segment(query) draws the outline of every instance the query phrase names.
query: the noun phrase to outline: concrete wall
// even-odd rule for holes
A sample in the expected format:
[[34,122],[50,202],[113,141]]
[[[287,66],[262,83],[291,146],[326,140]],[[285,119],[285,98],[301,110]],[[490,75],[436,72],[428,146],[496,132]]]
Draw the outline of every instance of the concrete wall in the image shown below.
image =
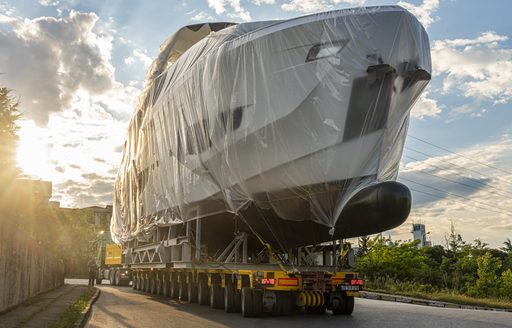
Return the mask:
[[23,302],[32,297],[61,285],[64,283],[64,266],[61,260],[57,259],[46,251],[27,235],[22,227],[12,227],[8,228],[6,225],[0,226],[0,313]]

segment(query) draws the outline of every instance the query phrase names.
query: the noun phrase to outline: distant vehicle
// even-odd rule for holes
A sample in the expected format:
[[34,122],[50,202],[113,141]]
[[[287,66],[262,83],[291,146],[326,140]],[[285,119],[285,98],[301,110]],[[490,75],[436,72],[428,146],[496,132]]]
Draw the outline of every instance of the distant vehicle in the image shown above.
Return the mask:
[[128,286],[132,278],[131,275],[131,271],[127,268],[123,267],[122,258],[122,252],[121,247],[112,241],[109,232],[102,232],[98,235],[97,246],[97,253],[96,260],[98,265],[98,269],[96,281],[96,284],[102,284],[103,279],[109,280],[111,285],[120,286]]
[[410,109],[432,76],[428,35],[413,15],[396,5],[332,11],[281,21],[242,23],[210,23],[187,26],[178,31],[165,42],[149,73],[146,87],[130,123],[119,172],[116,180],[111,230],[114,240],[122,244],[123,264],[133,270],[135,288],[232,310],[240,310],[246,317],[266,312],[285,314],[294,306],[320,312],[330,309],[335,313],[351,314],[354,294],[361,288],[362,280],[342,263],[341,254],[347,255],[344,239],[381,232],[395,227],[406,221],[411,205],[411,194],[407,187],[395,181],[406,135]]

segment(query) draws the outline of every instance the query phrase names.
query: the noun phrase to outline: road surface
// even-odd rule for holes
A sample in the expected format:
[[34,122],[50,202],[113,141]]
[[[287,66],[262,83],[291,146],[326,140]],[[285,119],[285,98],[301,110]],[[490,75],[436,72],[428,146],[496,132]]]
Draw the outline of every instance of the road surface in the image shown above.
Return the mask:
[[512,313],[456,309],[439,308],[366,299],[356,299],[354,313],[350,316],[334,316],[328,312],[324,315],[299,314],[283,317],[242,318],[240,314],[226,313],[221,310],[213,310],[208,307],[195,304],[181,303],[135,291],[130,287],[117,287],[102,285],[100,299],[94,304],[90,320],[86,326],[90,328],[117,327],[198,327],[202,328],[213,327],[241,327],[245,328],[254,327],[262,328],[267,327],[291,327],[295,328],[338,327],[348,328],[357,327],[391,327],[395,328],[404,327],[424,327],[428,328],[443,327],[480,328],[512,327]]

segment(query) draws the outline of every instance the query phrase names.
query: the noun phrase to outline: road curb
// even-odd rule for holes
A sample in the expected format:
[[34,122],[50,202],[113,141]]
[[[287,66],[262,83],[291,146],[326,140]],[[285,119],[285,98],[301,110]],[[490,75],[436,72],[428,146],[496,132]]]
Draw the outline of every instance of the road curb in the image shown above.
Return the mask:
[[78,319],[75,323],[73,327],[76,328],[82,328],[86,325],[85,324],[89,318],[92,311],[92,306],[100,296],[100,289],[99,289],[95,287],[96,291],[95,293],[89,301],[89,302],[85,309],[82,311],[80,319]]
[[461,309],[482,310],[486,311],[507,312],[512,312],[512,309],[506,309],[485,307],[468,305],[464,305],[453,303],[438,301],[422,299],[414,298],[410,297],[379,293],[364,291],[359,292],[359,297],[369,299],[387,301],[405,303],[417,305],[428,306],[442,308],[454,308]]

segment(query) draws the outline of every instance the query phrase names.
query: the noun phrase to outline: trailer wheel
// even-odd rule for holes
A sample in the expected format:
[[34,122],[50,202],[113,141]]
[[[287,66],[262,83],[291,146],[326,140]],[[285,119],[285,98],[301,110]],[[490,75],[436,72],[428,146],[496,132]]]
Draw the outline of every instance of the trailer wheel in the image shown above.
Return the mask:
[[193,282],[192,281],[189,285],[188,283],[188,290],[187,288],[188,293],[187,298],[190,303],[198,303],[198,284]]
[[137,290],[141,291],[143,290],[144,280],[143,274],[139,272],[138,274],[137,289]]
[[121,285],[120,278],[120,274],[119,270],[116,270],[114,274],[115,279],[114,277],[115,284],[116,286],[120,286]]
[[189,301],[188,300],[188,296],[187,283],[185,282],[180,282],[179,285],[179,300],[183,302]]
[[232,284],[227,284],[225,288],[224,299],[224,308],[225,312],[230,313],[237,312],[237,302],[236,298],[237,295],[235,286]]
[[162,295],[162,280],[160,276],[161,275],[157,275],[156,282],[156,295]]
[[284,292],[275,292],[275,297],[276,297],[274,306],[272,310],[272,314],[275,315],[288,315],[290,314],[292,310],[292,306],[291,299],[288,293]]
[[199,305],[209,305],[210,303],[210,299],[209,290],[208,286],[206,282],[200,282],[198,286],[198,301]]
[[135,289],[136,291],[137,287],[137,282],[138,278],[137,274],[135,274],[133,275],[132,284],[132,289]]
[[172,299],[178,299],[179,297],[179,284],[176,282],[171,282],[170,285],[170,295]]
[[254,316],[260,316],[263,312],[263,291],[258,289],[253,289],[252,293],[253,299],[253,310]]
[[134,285],[136,290],[140,290],[140,275],[137,271],[135,274],[134,283]]
[[144,282],[144,292],[149,293],[150,291],[150,276],[147,272],[145,275]]
[[163,277],[162,286],[162,293],[165,298],[168,298],[170,295],[170,286],[167,274],[164,273]]
[[210,290],[210,307],[214,309],[220,309],[224,307],[224,292],[220,284],[212,284]]
[[241,291],[241,312],[243,317],[252,317],[254,316],[253,297],[252,292],[254,291],[249,287],[243,287]]
[[333,314],[338,315],[348,315],[352,314],[354,306],[354,297],[352,296],[340,295],[340,297],[336,297],[334,300],[336,306],[332,309]]
[[144,273],[141,273],[140,276],[139,290],[142,291],[144,291],[144,289],[146,277]]
[[353,313],[354,305],[354,296],[345,296],[345,310],[343,314],[348,315],[352,314]]
[[153,275],[151,275],[150,280],[150,289],[149,293],[154,295],[157,294],[156,283],[156,277]]

